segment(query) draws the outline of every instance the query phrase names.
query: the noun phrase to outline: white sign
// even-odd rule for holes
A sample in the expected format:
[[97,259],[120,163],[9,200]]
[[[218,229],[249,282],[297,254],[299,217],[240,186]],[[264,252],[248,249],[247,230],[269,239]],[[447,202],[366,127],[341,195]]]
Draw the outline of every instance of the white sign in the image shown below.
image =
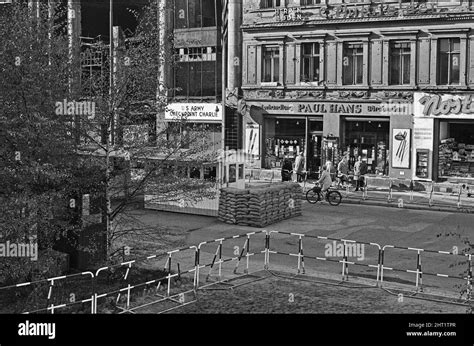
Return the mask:
[[421,118],[432,118],[455,119],[474,119],[474,95],[470,94],[436,94],[415,92],[414,97],[414,116]]
[[410,168],[410,163],[411,141],[411,129],[393,129],[392,136],[392,167],[395,168],[406,169]]
[[165,120],[184,120],[192,122],[222,122],[222,107],[220,104],[210,103],[174,103],[166,106],[165,115]]
[[248,124],[246,126],[246,153],[250,155],[257,156],[259,155],[259,134],[260,130],[258,125]]

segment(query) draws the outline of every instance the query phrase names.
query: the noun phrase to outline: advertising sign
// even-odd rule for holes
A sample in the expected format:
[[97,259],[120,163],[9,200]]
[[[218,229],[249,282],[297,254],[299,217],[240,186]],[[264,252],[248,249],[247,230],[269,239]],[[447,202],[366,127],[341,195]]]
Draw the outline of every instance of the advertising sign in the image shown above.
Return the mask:
[[392,138],[392,167],[395,168],[407,169],[410,168],[410,163],[411,141],[411,129],[393,129]]
[[258,125],[251,124],[247,124],[246,127],[246,153],[253,156],[258,156],[259,154],[259,134],[260,130]]
[[414,95],[414,116],[422,118],[467,119],[474,119],[474,95],[470,94],[433,94],[416,92]]

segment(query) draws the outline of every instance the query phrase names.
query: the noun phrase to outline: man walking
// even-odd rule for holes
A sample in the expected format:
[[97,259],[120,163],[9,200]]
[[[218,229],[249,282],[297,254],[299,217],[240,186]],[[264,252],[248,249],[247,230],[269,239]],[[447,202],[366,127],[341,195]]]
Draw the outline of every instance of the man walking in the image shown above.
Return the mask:
[[348,181],[349,169],[348,163],[346,155],[344,155],[338,165],[337,170],[338,184],[339,186],[343,186]]
[[297,182],[301,182],[303,181],[304,167],[305,164],[304,159],[303,152],[300,152],[296,158],[295,163],[295,171],[297,175]]
[[367,172],[367,166],[366,162],[362,161],[362,157],[358,155],[358,161],[355,163],[354,168],[354,178],[356,181],[356,187],[355,191],[358,191],[360,187],[362,189],[364,185],[364,176]]

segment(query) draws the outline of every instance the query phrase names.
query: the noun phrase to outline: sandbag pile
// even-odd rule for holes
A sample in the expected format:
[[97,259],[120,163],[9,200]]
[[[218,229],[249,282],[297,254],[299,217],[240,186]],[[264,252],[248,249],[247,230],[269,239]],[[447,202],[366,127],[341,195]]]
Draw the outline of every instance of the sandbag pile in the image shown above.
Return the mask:
[[236,224],[255,227],[262,227],[282,220],[301,215],[302,211],[301,206],[302,191],[299,184],[288,182],[265,187],[259,187],[241,190],[233,188],[225,188],[221,189],[220,193],[218,217],[221,221],[231,224]]

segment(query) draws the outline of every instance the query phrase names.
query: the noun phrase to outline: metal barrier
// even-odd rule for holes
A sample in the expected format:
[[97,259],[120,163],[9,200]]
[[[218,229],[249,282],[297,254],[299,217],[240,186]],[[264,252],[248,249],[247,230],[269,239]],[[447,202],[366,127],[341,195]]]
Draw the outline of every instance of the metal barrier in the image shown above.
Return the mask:
[[[381,263],[381,284],[386,277],[386,271],[392,271],[402,273],[415,274],[415,285],[416,291],[423,292],[423,275],[427,277],[447,278],[461,282],[466,282],[466,291],[469,292],[472,290],[472,270],[471,255],[460,254],[447,251],[426,250],[421,248],[403,247],[390,245],[386,245],[382,248]],[[407,252],[412,260],[415,258],[409,253],[416,253],[416,258],[415,264],[411,269],[388,266],[386,264],[386,255],[388,249],[397,250],[401,252]],[[440,274],[439,270],[452,270],[459,265],[460,259],[465,259],[468,265],[467,276],[453,273],[446,274],[446,272]],[[452,289],[455,287],[449,287],[442,285],[438,289]],[[423,271],[422,259],[423,257],[424,267],[431,268]],[[398,262],[400,262],[400,254],[396,256]],[[436,267],[436,273],[431,269]],[[445,257],[449,254],[449,258]],[[393,278],[396,280],[401,278]],[[434,284],[429,285],[434,287]]]
[[[159,254],[152,255],[140,260],[134,260],[122,263],[114,266],[105,267],[98,269],[95,275],[97,284],[97,290],[95,294],[95,306],[94,313],[97,313],[98,309],[99,299],[103,299],[109,297],[116,297],[112,306],[124,312],[133,312],[138,309],[161,302],[168,301],[176,302],[172,297],[184,294],[194,290],[196,283],[196,276],[197,246],[191,246]],[[105,281],[105,285],[109,290],[110,284],[110,276],[119,277],[120,283],[110,291],[101,291],[102,284],[101,280]],[[132,268],[135,272],[135,275],[145,271],[148,280],[142,281],[143,273],[134,279],[132,275]],[[183,286],[183,277],[187,274],[192,274],[192,278]],[[176,288],[178,284],[188,289],[179,289],[177,291],[171,291],[174,283]],[[166,284],[166,290],[164,295],[158,293],[164,284]],[[188,263],[188,267],[182,268],[182,263]],[[185,260],[180,262],[180,256],[184,254],[181,258]],[[179,304],[186,303],[180,299]],[[176,262],[175,267],[172,266]]]
[[[245,256],[245,266],[243,276],[251,274],[250,262],[250,258],[261,254],[265,254],[265,240],[267,236],[267,231],[263,230],[257,232],[253,232],[202,242],[197,246],[197,255],[198,261],[196,267],[196,288],[203,288],[209,286],[209,284],[200,286],[200,280],[201,270],[205,268],[209,268],[205,281],[209,282],[216,266],[217,266],[217,282],[223,282],[222,277],[223,270],[227,269],[227,274],[241,276],[243,275],[237,272],[241,262]],[[252,251],[251,248],[251,239],[260,235],[266,235],[262,240],[262,247]],[[204,253],[213,254],[207,262],[204,258]],[[224,269],[223,267],[227,263],[231,264],[233,261],[236,264]],[[244,243],[237,243],[238,240],[242,240],[245,237]]]
[[[462,195],[465,188],[462,184],[451,184],[447,185],[446,183],[439,184],[432,182],[421,182],[417,180],[396,178],[398,179],[381,179],[374,177],[365,177],[365,183],[362,189],[362,195],[361,199],[364,201],[369,199],[379,201],[385,201],[388,203],[397,202],[400,208],[405,208],[405,202],[413,204],[427,205],[431,207],[445,207],[459,209],[466,209],[473,208],[474,204],[469,204],[463,203]],[[451,194],[457,198],[450,203],[445,201],[436,199],[436,187],[441,189],[452,190]],[[415,186],[422,185],[427,188],[425,195],[420,191],[416,191]],[[371,181],[381,180],[386,184],[385,188],[382,184],[372,184]],[[350,197],[349,187],[344,194],[346,198]],[[408,200],[404,199],[407,192],[409,193]],[[378,191],[370,196],[369,191]],[[402,194],[396,197],[397,193]],[[397,189],[397,184],[399,188]]]
[[[94,301],[94,274],[91,272],[84,272],[80,273],[67,275],[13,285],[0,288],[0,294],[4,299],[8,299],[9,306],[13,306],[14,313],[34,314],[39,313],[49,313],[53,314],[59,310],[74,309],[85,312],[86,310],[93,311]],[[86,304],[90,304],[90,308],[86,308]]]
[[[306,274],[309,261],[323,261],[334,265],[344,282],[348,280],[350,275],[362,278],[374,278],[376,286],[381,286],[387,282],[387,272],[395,272],[408,275],[407,283],[414,284],[417,292],[422,292],[426,278],[444,278],[454,280],[462,285],[466,300],[471,300],[473,283],[472,254],[387,245],[382,247],[376,243],[341,239],[290,232],[262,230],[203,242],[196,246],[190,246],[160,254],[155,254],[141,259],[128,261],[115,265],[100,268],[95,272],[85,272],[3,287],[0,287],[0,304],[3,300],[14,306],[14,312],[33,313],[54,313],[76,308],[80,305],[84,308],[90,304],[90,311],[94,314],[107,309],[107,297],[114,311],[118,309],[121,313],[133,313],[138,309],[162,302],[166,305],[160,312],[166,312],[194,302],[196,298],[196,291],[220,283],[229,284],[230,280],[252,275],[253,271],[262,271],[262,260],[250,261],[257,256],[263,256],[263,269],[270,269],[270,259],[277,255],[288,256],[296,259],[297,274]],[[213,271],[217,270],[217,281],[200,285],[201,270],[209,268],[205,281],[210,281]],[[446,271],[459,267],[460,261],[467,266],[464,274],[451,273]],[[397,255],[396,261],[401,264],[408,263],[408,267],[390,265],[392,255]],[[354,249],[356,245],[363,246],[363,256],[358,257]],[[237,271],[245,257],[245,264],[243,274]],[[186,301],[185,295],[190,293],[194,294],[194,300]],[[404,281],[400,277],[390,281]],[[165,288],[164,294],[159,292]],[[228,278],[223,279],[225,273]]]
[[[330,262],[341,265],[341,272],[342,280],[345,281],[349,279],[349,265],[368,268],[376,270],[375,278],[378,283],[380,275],[380,265],[379,261],[381,248],[379,244],[375,243],[364,242],[320,236],[315,236],[290,232],[274,231],[270,231],[267,247],[267,259],[266,263],[269,264],[270,258],[270,254],[279,255],[285,255],[293,257],[297,257],[297,273],[306,274],[305,264],[305,260],[312,260]],[[298,252],[286,252],[269,247],[276,242],[270,240],[272,234],[278,234],[297,237]],[[373,258],[376,260],[372,263],[367,263],[365,246],[374,247],[373,252],[369,254],[368,258]],[[364,253],[358,255],[356,249],[358,244]],[[311,240],[318,241],[310,246],[304,246],[304,244],[308,244]],[[305,254],[304,248],[310,249]],[[349,257],[355,257],[352,261]]]

